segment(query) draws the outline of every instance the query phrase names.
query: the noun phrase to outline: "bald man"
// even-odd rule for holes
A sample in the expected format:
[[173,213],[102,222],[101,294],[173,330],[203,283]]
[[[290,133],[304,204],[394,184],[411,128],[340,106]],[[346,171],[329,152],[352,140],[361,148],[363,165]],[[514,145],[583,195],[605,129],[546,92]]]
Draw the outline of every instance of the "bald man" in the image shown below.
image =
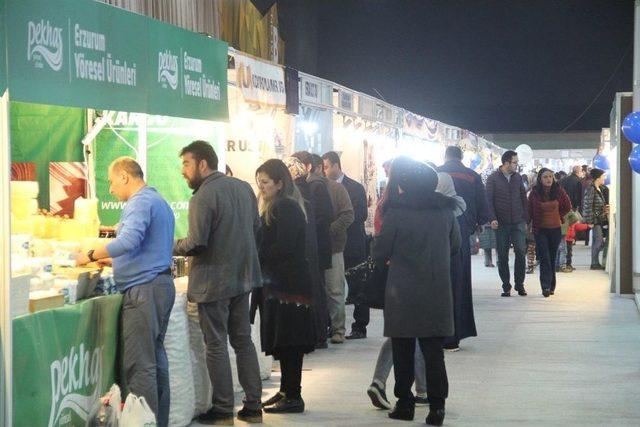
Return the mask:
[[142,170],[137,162],[129,157],[120,157],[110,165],[108,175],[111,194],[121,201],[127,201],[117,229],[117,237],[106,245],[96,246],[85,254],[79,254],[76,259],[78,266],[93,261],[113,265],[114,276],[118,290],[123,294],[122,319],[122,333],[124,340],[123,361],[125,380],[130,392],[144,397],[156,416],[158,426],[163,427],[168,425],[170,399],[168,362],[164,346],[164,338],[175,297],[175,289],[171,273],[172,252],[174,233],[174,216],[168,204],[155,189],[146,185]]

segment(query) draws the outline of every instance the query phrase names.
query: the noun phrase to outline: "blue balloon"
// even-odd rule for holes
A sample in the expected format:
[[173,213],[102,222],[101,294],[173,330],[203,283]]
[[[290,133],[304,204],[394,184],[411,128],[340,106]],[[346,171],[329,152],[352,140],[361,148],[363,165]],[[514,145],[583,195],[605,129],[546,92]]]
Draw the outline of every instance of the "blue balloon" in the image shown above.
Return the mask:
[[598,154],[594,157],[593,164],[595,168],[601,169],[607,172],[610,168],[608,159],[604,155]]
[[470,169],[476,170],[475,169],[481,164],[482,160],[482,157],[478,154],[476,153],[470,162]]
[[635,145],[630,154],[628,159],[632,170],[635,172],[640,174],[640,145]]
[[638,112],[633,112],[626,116],[621,127],[624,134],[627,139],[633,143],[638,144],[640,143],[640,111]]

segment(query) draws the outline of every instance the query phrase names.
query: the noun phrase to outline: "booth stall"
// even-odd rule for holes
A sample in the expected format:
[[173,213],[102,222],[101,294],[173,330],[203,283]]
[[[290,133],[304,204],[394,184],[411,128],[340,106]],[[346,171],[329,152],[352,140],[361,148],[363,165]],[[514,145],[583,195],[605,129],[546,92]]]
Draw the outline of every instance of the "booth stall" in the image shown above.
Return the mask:
[[[179,221],[184,216],[185,186],[180,175],[177,147],[194,136],[221,142],[218,122],[227,121],[227,44],[97,2],[57,1],[54,9],[47,0],[0,0],[0,52],[8,56],[0,59],[0,79],[3,95],[0,110],[2,137],[0,192],[2,230],[4,237],[0,250],[2,369],[0,425],[28,426],[41,425],[84,425],[92,406],[117,378],[116,355],[121,296],[111,295],[81,301],[83,286],[91,286],[79,274],[68,270],[71,253],[97,238],[97,219],[110,226],[118,219],[117,209],[110,212],[98,203],[114,202],[105,192],[104,178],[108,155],[132,154],[146,167],[148,183],[158,186],[172,182],[174,187],[165,190]],[[80,108],[91,120],[76,119],[73,132],[64,134],[56,141],[47,138],[38,142],[42,153],[21,151],[31,136],[9,117],[29,116],[24,112],[52,113],[56,105]],[[70,211],[70,219],[39,215],[37,206],[59,212]],[[51,158],[52,145],[61,144],[73,148],[61,158]],[[9,184],[11,160],[16,160],[14,176],[34,180]],[[72,200],[79,185],[82,195],[96,198]],[[68,198],[58,198],[59,191],[69,191]],[[111,282],[102,281],[108,294]],[[33,313],[20,315],[28,306]],[[56,123],[44,133],[58,129]],[[16,127],[16,142],[10,124]],[[34,171],[26,163],[37,163]],[[38,312],[39,308],[61,307]],[[42,175],[49,177],[48,189]]]
[[316,77],[300,72],[299,93],[299,113],[295,119],[294,152],[305,151],[320,155],[333,150],[333,87],[331,83]]
[[285,75],[282,67],[231,49],[228,72],[229,90],[229,123],[225,125],[226,143],[226,161],[234,176],[249,183],[256,189],[255,178],[255,171],[265,161],[272,158],[281,159],[293,153],[293,132],[294,122],[293,117],[285,112],[287,102],[285,88]]

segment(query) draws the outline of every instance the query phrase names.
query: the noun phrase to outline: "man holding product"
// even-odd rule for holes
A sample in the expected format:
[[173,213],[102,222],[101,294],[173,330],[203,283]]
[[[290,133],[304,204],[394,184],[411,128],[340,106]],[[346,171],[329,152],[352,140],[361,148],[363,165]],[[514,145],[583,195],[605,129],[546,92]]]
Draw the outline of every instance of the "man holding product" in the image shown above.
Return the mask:
[[131,393],[144,397],[152,411],[156,414],[158,427],[168,426],[170,396],[168,362],[164,346],[164,339],[175,297],[175,289],[171,273],[172,252],[174,229],[174,215],[168,204],[155,189],[146,185],[140,165],[131,157],[120,157],[110,164],[108,175],[111,194],[121,201],[126,202],[117,230],[117,237],[106,245],[99,246],[77,256],[76,263],[81,266],[93,261],[113,265],[114,277],[118,290],[123,294],[122,319],[122,332],[124,345],[123,362],[125,381]]

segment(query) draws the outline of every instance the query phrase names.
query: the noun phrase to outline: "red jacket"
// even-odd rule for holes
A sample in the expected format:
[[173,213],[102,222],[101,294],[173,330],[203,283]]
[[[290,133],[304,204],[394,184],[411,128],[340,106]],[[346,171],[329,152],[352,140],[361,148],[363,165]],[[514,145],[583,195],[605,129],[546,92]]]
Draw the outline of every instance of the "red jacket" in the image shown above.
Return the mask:
[[565,239],[568,242],[575,242],[576,238],[576,232],[589,230],[589,228],[588,224],[578,222],[569,226]]
[[[529,216],[532,222],[534,232],[540,228],[541,214],[542,216],[541,206],[542,200],[535,188],[530,192],[528,205],[529,211]],[[564,217],[572,208],[570,200],[567,194],[562,187],[559,186],[557,196],[558,205],[559,211],[558,213],[561,224],[563,221]]]

